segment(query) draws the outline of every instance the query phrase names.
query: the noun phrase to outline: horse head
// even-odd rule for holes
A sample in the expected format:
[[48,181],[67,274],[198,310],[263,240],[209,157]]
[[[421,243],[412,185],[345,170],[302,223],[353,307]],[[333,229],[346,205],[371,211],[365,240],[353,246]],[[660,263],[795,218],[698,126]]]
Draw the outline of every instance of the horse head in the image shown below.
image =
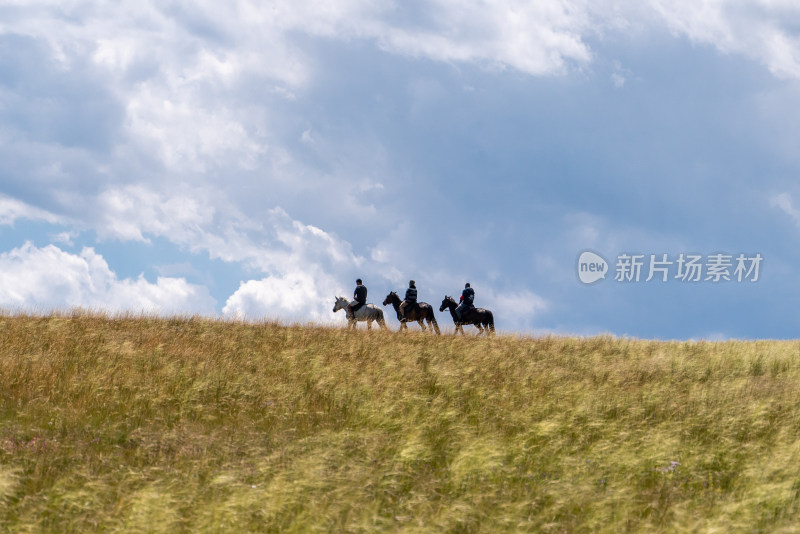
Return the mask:
[[339,310],[340,309],[344,309],[347,305],[346,299],[342,297],[335,296],[335,303],[333,308],[333,312],[335,312]]
[[455,302],[453,298],[449,296],[446,296],[443,300],[439,309],[440,312],[442,312],[447,308],[449,308],[452,304],[456,303]]
[[381,305],[385,306],[396,301],[399,301],[399,298],[397,294],[393,291],[391,291],[386,297]]

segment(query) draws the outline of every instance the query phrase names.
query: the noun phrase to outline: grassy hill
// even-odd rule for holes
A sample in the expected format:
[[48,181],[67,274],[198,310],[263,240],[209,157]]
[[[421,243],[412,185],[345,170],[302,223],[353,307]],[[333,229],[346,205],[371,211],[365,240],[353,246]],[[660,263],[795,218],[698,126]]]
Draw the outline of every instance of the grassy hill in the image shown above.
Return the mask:
[[0,532],[342,532],[505,532],[798,531],[800,492],[800,355],[797,342],[674,343],[610,338],[458,338],[265,324],[251,324],[200,319],[114,318],[79,314],[48,317],[0,316]]

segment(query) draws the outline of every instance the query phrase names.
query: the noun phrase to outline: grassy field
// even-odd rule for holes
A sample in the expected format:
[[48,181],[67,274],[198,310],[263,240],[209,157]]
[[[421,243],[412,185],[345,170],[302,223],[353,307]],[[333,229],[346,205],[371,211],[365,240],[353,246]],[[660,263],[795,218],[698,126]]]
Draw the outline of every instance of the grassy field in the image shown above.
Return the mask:
[[197,318],[113,318],[78,314],[40,317],[0,315],[0,531],[7,532],[567,532],[797,532],[800,528],[800,356],[798,342],[660,342],[610,338],[458,338],[292,326],[215,321]]

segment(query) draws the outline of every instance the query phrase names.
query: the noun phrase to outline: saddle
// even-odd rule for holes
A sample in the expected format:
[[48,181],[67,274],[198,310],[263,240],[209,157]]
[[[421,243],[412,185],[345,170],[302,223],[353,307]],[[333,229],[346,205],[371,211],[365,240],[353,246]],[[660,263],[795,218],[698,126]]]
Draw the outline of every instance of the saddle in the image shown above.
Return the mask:
[[475,305],[470,304],[461,314],[460,321],[462,323],[468,323],[472,322],[474,313],[476,309]]
[[368,303],[360,303],[356,301],[352,301],[346,310],[346,316],[351,319],[355,318],[355,314],[362,308],[366,307]]

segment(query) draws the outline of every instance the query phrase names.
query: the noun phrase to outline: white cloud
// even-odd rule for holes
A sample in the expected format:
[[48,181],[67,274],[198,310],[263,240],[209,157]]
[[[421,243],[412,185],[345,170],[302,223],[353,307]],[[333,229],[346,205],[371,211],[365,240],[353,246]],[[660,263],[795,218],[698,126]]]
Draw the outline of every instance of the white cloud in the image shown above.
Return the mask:
[[[266,276],[262,279],[243,281],[239,289],[229,297],[222,311],[225,315],[247,317],[278,317],[297,320],[302,318],[327,321],[335,319],[330,310],[334,293],[342,291],[340,280],[367,260],[353,253],[351,244],[315,226],[306,224],[294,219],[280,207],[267,210],[261,220],[249,219],[225,202],[223,192],[181,189],[168,194],[160,194],[141,186],[129,186],[104,192],[99,199],[105,219],[99,226],[103,228],[102,237],[147,241],[148,236],[163,237],[196,253],[206,253],[209,257],[242,264]],[[211,198],[224,207],[224,217],[220,221],[211,203]]]
[[31,309],[37,311],[78,307],[109,311],[129,311],[165,314],[180,313],[213,313],[215,304],[205,288],[187,283],[185,279],[160,277],[153,284],[142,278],[119,280],[103,258],[91,248],[84,248],[79,255],[70,254],[53,245],[38,248],[28,242],[22,246],[0,255],[0,306],[12,309]]
[[227,301],[223,309],[223,314],[231,317],[252,319],[269,318],[280,318],[297,320],[330,321],[335,319],[332,310],[337,283],[328,276],[317,277],[301,272],[294,272],[281,276],[272,276],[259,280],[252,280],[242,283],[239,288]]
[[0,194],[0,225],[12,225],[17,219],[38,220],[53,223],[57,223],[62,222],[62,218],[45,210],[30,205],[23,202]]
[[189,244],[199,240],[202,228],[210,226],[214,218],[215,210],[204,192],[197,189],[182,188],[170,193],[160,193],[142,185],[132,185],[119,188],[110,189],[99,194],[95,204],[98,209],[100,219],[97,223],[97,231],[101,237],[140,241],[147,241],[146,234],[167,238],[178,244]]
[[495,296],[493,300],[499,308],[505,309],[507,314],[534,315],[546,310],[548,306],[547,302],[543,298],[528,290],[522,290],[522,291],[510,293],[500,293]]
[[693,41],[712,45],[722,52],[741,54],[761,62],[778,78],[800,79],[800,40],[795,29],[800,21],[800,5],[790,0],[754,0],[742,2],[728,2],[720,0],[651,0],[651,4],[674,33],[686,35]]
[[60,232],[51,236],[52,240],[58,243],[62,243],[68,246],[74,246],[73,239],[79,236],[79,232]]
[[364,260],[353,253],[351,244],[319,228],[294,219],[280,207],[267,210],[258,218],[248,218],[226,200],[224,192],[219,190],[179,189],[168,194],[156,192],[143,186],[129,186],[104,192],[98,197],[103,220],[97,223],[101,237],[129,240],[147,241],[148,236],[162,237],[195,253],[206,253],[213,259],[241,263],[264,273],[286,273],[302,270],[306,272],[340,270],[359,266]]
[[[0,33],[25,35],[46,43],[63,72],[84,75],[91,66],[92,81],[117,98],[123,113],[120,136],[111,153],[110,173],[118,181],[127,169],[150,157],[164,167],[153,176],[139,177],[143,181],[158,181],[163,174],[196,183],[199,175],[220,186],[237,172],[260,171],[265,181],[308,182],[318,179],[286,145],[301,137],[305,146],[322,146],[322,134],[304,124],[302,133],[281,131],[275,111],[280,94],[301,98],[314,80],[319,61],[298,44],[298,34],[340,41],[359,40],[370,41],[392,53],[451,63],[475,63],[493,68],[508,68],[534,75],[550,75],[586,66],[593,58],[585,38],[628,27],[631,20],[646,18],[639,3],[617,0],[595,3],[584,0],[547,0],[532,3],[524,0],[435,0],[407,9],[405,4],[387,1],[343,0],[321,4],[312,0],[277,0],[266,5],[252,0],[239,0],[230,5],[203,0],[197,2],[81,1],[59,2],[32,0],[0,20]],[[798,44],[790,29],[798,11],[790,1],[755,1],[738,3],[686,0],[677,2],[652,0],[648,24],[666,24],[675,32],[724,50],[762,59],[778,76],[800,76]],[[621,87],[631,77],[619,68],[611,75],[614,84]],[[322,157],[341,152],[338,144]],[[109,172],[95,179],[106,180]]]
[[236,116],[237,112],[226,107],[218,107],[208,99],[208,95],[180,87],[167,87],[144,83],[135,93],[130,95],[127,105],[127,128],[142,149],[157,155],[168,171],[182,171],[202,173],[234,162],[234,169],[252,170],[257,167],[260,156],[267,152],[266,142],[250,131],[244,120]]
[[266,5],[257,1],[239,0],[233,6],[207,0],[185,4],[181,2],[73,2],[68,6],[42,0],[26,2],[23,16],[9,16],[5,23],[0,22],[0,31],[17,33],[45,39],[65,65],[70,65],[79,56],[87,55],[93,62],[122,78],[157,60],[157,75],[170,83],[194,83],[230,84],[242,76],[257,73],[288,87],[300,88],[311,78],[310,61],[293,45],[289,34],[298,32],[331,39],[376,39],[385,49],[402,54],[420,56],[440,61],[499,63],[531,74],[547,74],[562,70],[566,62],[586,63],[591,55],[580,34],[591,27],[589,3],[581,0],[549,0],[532,3],[521,0],[435,0],[408,13],[405,5],[388,1],[350,0],[322,3],[312,0],[277,0]]
[[506,66],[534,75],[543,75],[562,72],[568,63],[583,65],[591,60],[590,48],[582,41],[581,34],[590,27],[590,18],[586,3],[564,0],[555,0],[540,2],[505,0],[490,2],[475,0],[438,0],[430,4],[429,15],[421,24],[399,27],[385,21],[377,26],[381,29],[375,36],[384,48],[398,53],[441,61],[486,63],[495,66]]
[[623,67],[619,61],[613,61],[614,71],[611,76],[612,82],[615,88],[623,88],[632,74],[630,70]]
[[282,209],[276,208],[269,212],[266,224],[251,235],[261,237],[260,243],[247,233],[232,230],[228,241],[211,246],[212,253],[247,264],[259,271],[270,274],[262,279],[243,281],[236,292],[228,298],[222,311],[225,315],[250,318],[280,318],[295,320],[333,321],[338,318],[332,313],[333,297],[342,291],[341,280],[349,278],[352,271],[364,263],[365,259],[354,255],[350,244],[312,225],[307,225],[293,219]]
[[797,210],[793,205],[792,199],[789,193],[784,192],[773,196],[770,200],[770,205],[779,209],[791,218],[796,225],[800,226],[800,210]]
[[490,290],[484,291],[488,308],[492,309],[495,319],[496,327],[504,330],[529,329],[536,325],[536,321],[541,314],[548,310],[549,304],[545,299],[530,290],[523,289],[518,291],[494,293]]

